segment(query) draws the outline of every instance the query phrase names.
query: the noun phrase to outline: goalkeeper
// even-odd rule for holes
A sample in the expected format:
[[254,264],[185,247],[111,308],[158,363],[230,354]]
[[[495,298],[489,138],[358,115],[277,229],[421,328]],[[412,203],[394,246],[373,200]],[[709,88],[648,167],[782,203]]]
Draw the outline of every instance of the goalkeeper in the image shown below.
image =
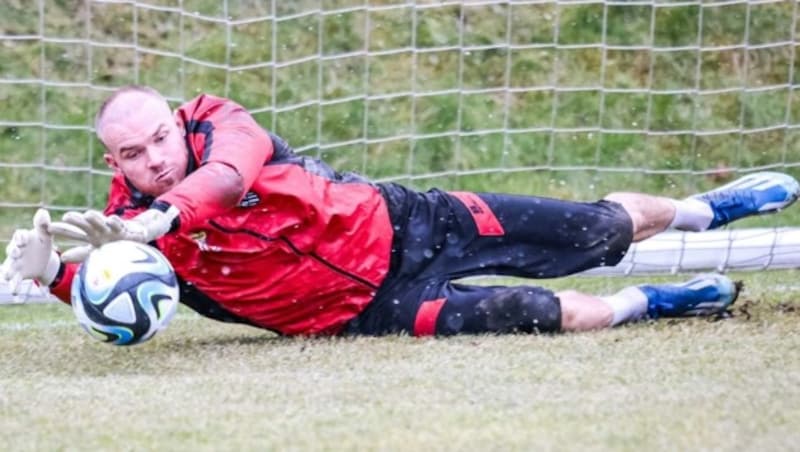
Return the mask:
[[[555,293],[538,286],[480,286],[455,283],[456,279],[474,275],[493,274],[532,278],[552,278],[619,262],[631,244],[669,228],[696,232],[716,228],[743,217],[777,211],[794,203],[800,189],[796,180],[786,174],[767,172],[752,174],[712,191],[680,200],[627,192],[612,193],[597,202],[581,203],[530,196],[433,190],[418,193],[398,184],[372,182],[357,174],[336,172],[321,161],[294,153],[284,140],[263,130],[245,109],[231,101],[204,94],[172,111],[162,95],[147,87],[131,86],[118,89],[100,107],[94,126],[106,149],[105,160],[114,171],[106,211],[66,212],[61,222],[52,222],[44,209],[35,214],[33,230],[17,230],[9,245],[3,276],[15,288],[21,279],[33,278],[67,303],[76,267],[92,249],[114,240],[131,240],[156,245],[173,264],[181,285],[181,302],[203,315],[221,321],[243,323],[289,335],[383,334],[444,335],[491,332],[551,332],[599,329],[643,318],[715,314],[727,308],[737,297],[737,288],[725,275],[700,275],[683,284],[634,286],[604,297],[569,290]],[[85,243],[57,255],[52,246],[53,235]]]

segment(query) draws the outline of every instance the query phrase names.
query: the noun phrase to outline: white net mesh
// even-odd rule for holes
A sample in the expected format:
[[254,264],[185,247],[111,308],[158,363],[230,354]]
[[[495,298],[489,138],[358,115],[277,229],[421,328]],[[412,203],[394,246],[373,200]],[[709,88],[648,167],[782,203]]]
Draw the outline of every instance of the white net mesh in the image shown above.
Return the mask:
[[[338,169],[359,171],[379,180],[395,180],[416,186],[531,193],[575,199],[594,199],[615,188],[683,196],[757,169],[774,168],[795,173],[800,160],[800,96],[798,90],[798,7],[796,1],[463,1],[337,0],[266,1],[156,0],[149,1],[5,0],[0,7],[0,118],[0,239],[7,239],[15,227],[27,226],[36,207],[47,206],[54,212],[103,206],[109,174],[90,125],[97,104],[115,87],[132,83],[152,85],[177,104],[204,92],[230,97],[247,107],[262,125],[284,137],[299,151],[323,157]],[[743,227],[792,226],[797,215],[744,222]],[[758,267],[774,263],[775,246],[759,249]],[[683,268],[683,259],[644,265],[669,271]],[[687,240],[677,235],[677,246],[684,251]],[[730,260],[712,266],[729,267]]]

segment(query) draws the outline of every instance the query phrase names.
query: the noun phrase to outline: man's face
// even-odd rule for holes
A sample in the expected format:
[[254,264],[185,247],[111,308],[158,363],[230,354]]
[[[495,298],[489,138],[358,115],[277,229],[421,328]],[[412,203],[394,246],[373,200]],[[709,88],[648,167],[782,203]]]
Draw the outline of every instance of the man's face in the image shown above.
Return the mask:
[[182,131],[168,105],[163,99],[148,93],[132,91],[122,93],[108,105],[98,125],[98,135],[108,151],[104,156],[107,164],[116,171],[120,171],[142,193],[153,196],[160,196],[185,178],[187,165],[187,154]]

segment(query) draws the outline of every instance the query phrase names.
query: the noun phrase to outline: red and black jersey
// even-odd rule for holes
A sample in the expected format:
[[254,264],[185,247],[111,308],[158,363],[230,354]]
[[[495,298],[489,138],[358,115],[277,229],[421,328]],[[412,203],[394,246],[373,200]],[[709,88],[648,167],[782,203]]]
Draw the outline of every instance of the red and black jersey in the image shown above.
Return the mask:
[[[190,172],[211,161],[221,162],[237,169],[248,189],[236,208],[228,209],[203,201],[205,187],[178,185],[157,199],[180,208],[180,229],[157,240],[156,244],[173,265],[181,283],[181,301],[204,315],[221,320],[242,322],[288,334],[336,334],[369,304],[389,269],[393,232],[386,203],[377,186],[356,174],[336,172],[320,161],[296,154],[282,139],[263,130],[247,111],[232,101],[207,95],[202,95],[177,109],[176,116],[185,129]],[[112,179],[106,213],[130,218],[148,208],[156,200],[140,192],[118,172]],[[69,290],[74,268],[69,268],[51,290],[63,300],[69,300]]]

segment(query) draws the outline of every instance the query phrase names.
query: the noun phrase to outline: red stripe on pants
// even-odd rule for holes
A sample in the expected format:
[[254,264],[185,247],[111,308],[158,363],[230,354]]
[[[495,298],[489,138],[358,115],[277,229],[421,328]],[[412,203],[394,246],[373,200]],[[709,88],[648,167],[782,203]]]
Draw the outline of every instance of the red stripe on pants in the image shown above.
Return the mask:
[[440,299],[432,300],[423,302],[420,306],[415,319],[413,334],[415,336],[431,336],[435,334],[437,319],[442,307],[446,300],[444,297]]
[[484,236],[500,236],[504,235],[504,229],[485,201],[474,193],[470,192],[448,192],[453,196],[460,200],[467,208],[475,221],[479,235]]

